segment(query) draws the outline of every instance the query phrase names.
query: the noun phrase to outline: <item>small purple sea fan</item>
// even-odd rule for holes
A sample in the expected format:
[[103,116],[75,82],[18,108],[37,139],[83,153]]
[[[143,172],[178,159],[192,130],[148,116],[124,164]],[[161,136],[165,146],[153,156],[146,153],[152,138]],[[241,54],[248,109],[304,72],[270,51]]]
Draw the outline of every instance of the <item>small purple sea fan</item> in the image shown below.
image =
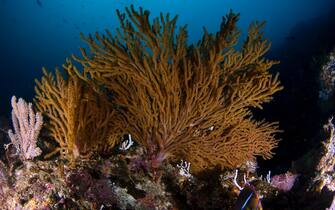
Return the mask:
[[286,172],[285,174],[281,174],[273,176],[271,179],[271,186],[275,187],[276,188],[285,192],[290,191],[294,184],[296,179],[299,176],[296,174],[294,174],[290,172]]

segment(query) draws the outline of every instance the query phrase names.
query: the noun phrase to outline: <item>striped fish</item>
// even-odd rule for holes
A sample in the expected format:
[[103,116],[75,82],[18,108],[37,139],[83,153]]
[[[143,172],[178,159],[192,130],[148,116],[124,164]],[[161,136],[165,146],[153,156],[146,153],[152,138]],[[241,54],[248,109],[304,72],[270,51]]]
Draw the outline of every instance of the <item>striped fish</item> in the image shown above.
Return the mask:
[[248,184],[241,191],[239,195],[235,205],[234,210],[263,210],[262,205],[260,199],[260,197],[253,186]]

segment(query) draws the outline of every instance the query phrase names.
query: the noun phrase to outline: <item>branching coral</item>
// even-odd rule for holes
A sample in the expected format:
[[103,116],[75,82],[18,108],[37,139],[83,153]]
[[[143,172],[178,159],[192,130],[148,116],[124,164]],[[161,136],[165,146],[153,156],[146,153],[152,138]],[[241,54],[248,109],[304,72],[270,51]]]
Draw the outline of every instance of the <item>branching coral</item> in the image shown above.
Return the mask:
[[26,102],[21,98],[17,101],[15,96],[13,96],[11,102],[13,110],[12,111],[12,120],[14,129],[14,133],[11,129],[8,132],[8,134],[12,143],[16,149],[22,161],[23,160],[30,160],[41,154],[40,148],[36,146],[38,137],[43,124],[43,119],[41,113],[35,113],[32,108],[32,104]]
[[44,69],[44,75],[40,83],[36,80],[37,86],[35,89],[37,94],[35,102],[38,109],[45,114],[48,119],[47,126],[51,135],[59,144],[62,156],[71,161],[80,158],[88,158],[95,152],[102,153],[112,149],[117,140],[117,129],[113,123],[113,108],[106,96],[100,92],[92,88],[93,86],[82,80],[79,76],[80,74],[70,61],[63,65],[66,77],[64,78],[60,71],[56,69],[56,77],[49,73]]
[[271,100],[274,93],[282,89],[278,80],[278,76],[272,76],[268,71],[276,61],[266,59],[262,56],[268,51],[270,45],[261,32],[264,23],[255,23],[250,26],[248,36],[239,49],[237,45],[240,33],[236,26],[239,16],[231,12],[224,18],[219,31],[213,35],[206,31],[198,45],[188,45],[186,27],[181,27],[176,34],[176,25],[177,17],[170,19],[169,15],[161,15],[151,23],[149,19],[149,12],[141,10],[137,11],[132,7],[122,14],[118,11],[121,27],[114,36],[109,32],[103,36],[96,34],[96,41],[92,36],[84,37],[90,48],[89,56],[82,48],[82,59],[76,58],[84,67],[84,72],[111,91],[121,114],[120,123],[124,133],[130,133],[138,142],[146,147],[152,161],[153,166],[158,166],[165,158],[183,159],[191,162],[193,167],[197,170],[216,166],[227,167],[235,167],[257,155],[267,158],[272,156],[271,150],[278,144],[273,135],[277,132],[277,125],[269,123],[259,123],[251,119],[251,107],[262,108],[262,104]]

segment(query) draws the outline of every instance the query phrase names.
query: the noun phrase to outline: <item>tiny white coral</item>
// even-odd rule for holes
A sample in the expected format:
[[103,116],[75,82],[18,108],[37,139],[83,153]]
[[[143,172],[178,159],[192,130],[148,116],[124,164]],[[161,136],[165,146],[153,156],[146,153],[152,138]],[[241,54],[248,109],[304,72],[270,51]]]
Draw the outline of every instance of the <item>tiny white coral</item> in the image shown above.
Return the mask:
[[[240,186],[237,181],[238,173],[238,169],[235,170],[235,175],[233,179],[233,184],[241,191],[245,188],[241,186]],[[247,184],[246,177],[244,174],[244,183]]]
[[177,168],[179,169],[179,175],[183,176],[187,178],[191,178],[192,176],[190,172],[190,163],[186,161],[181,160],[181,163],[179,164],[177,164]]
[[269,170],[266,176],[266,181],[269,185],[271,182],[271,171]]
[[38,136],[42,127],[43,121],[42,115],[38,112],[35,114],[32,108],[32,104],[26,102],[21,98],[17,101],[14,95],[11,100],[12,110],[12,121],[14,129],[14,133],[11,129],[8,132],[11,142],[14,145],[22,160],[28,160],[40,155],[42,150],[36,146],[37,142]]
[[129,136],[128,140],[126,140],[123,142],[122,142],[120,147],[119,148],[120,150],[125,151],[129,149],[134,143],[132,139],[130,134],[127,136]]

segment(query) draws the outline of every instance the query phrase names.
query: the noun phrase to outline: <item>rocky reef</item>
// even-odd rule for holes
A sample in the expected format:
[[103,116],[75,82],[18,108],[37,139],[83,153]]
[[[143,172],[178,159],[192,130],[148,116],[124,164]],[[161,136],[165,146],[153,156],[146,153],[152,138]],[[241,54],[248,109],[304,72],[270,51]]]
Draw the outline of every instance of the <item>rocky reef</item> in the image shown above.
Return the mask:
[[[223,170],[215,169],[204,171],[198,174],[193,174],[187,162],[182,162],[178,164],[164,163],[155,171],[150,171],[150,164],[147,159],[143,147],[139,145],[132,145],[125,151],[119,149],[109,158],[97,158],[90,161],[80,162],[74,167],[65,163],[61,159],[47,160],[21,161],[16,155],[12,146],[8,146],[6,151],[6,163],[1,162],[1,197],[0,204],[3,209],[237,209],[241,202],[253,209],[252,202],[260,202],[264,209],[325,209],[330,206],[335,194],[332,187],[334,183],[332,163],[324,160],[329,156],[329,147],[332,138],[328,138],[321,150],[305,156],[303,162],[307,166],[305,158],[314,160],[317,164],[309,168],[310,173],[306,173],[307,167],[302,174],[301,169],[293,167],[291,172],[272,176],[270,173],[260,177],[255,170],[255,165],[251,164],[246,165],[237,170]],[[252,187],[255,196],[248,203],[241,193],[248,193],[248,187]],[[313,158],[319,157],[319,162]],[[257,209],[261,209],[260,205]]]
[[[320,145],[295,162],[287,173],[273,175],[270,170],[267,174],[258,174],[257,158],[269,159],[274,155],[273,149],[279,145],[277,135],[280,131],[278,123],[255,120],[253,110],[262,108],[263,104],[271,101],[274,94],[282,89],[278,75],[270,72],[271,67],[279,62],[265,57],[271,43],[263,37],[264,23],[256,22],[250,25],[247,37],[239,44],[240,30],[236,27],[240,15],[230,12],[223,20],[218,32],[214,33],[205,32],[198,44],[188,45],[186,25],[177,29],[176,24],[177,18],[162,14],[151,21],[148,11],[129,7],[124,14],[117,10],[120,26],[115,35],[111,33],[81,36],[88,45],[88,50],[83,48],[81,56],[74,56],[66,61],[61,71],[57,69],[55,74],[45,69],[43,77],[36,81],[36,96],[33,104],[14,96],[12,100],[12,129],[2,128],[8,135],[0,136],[9,144],[4,144],[4,154],[0,163],[0,209],[160,209],[307,209],[334,209],[335,175],[334,171],[335,129],[332,118],[325,125]],[[324,81],[319,98],[328,101],[333,93],[333,62],[324,68],[319,81]]]

